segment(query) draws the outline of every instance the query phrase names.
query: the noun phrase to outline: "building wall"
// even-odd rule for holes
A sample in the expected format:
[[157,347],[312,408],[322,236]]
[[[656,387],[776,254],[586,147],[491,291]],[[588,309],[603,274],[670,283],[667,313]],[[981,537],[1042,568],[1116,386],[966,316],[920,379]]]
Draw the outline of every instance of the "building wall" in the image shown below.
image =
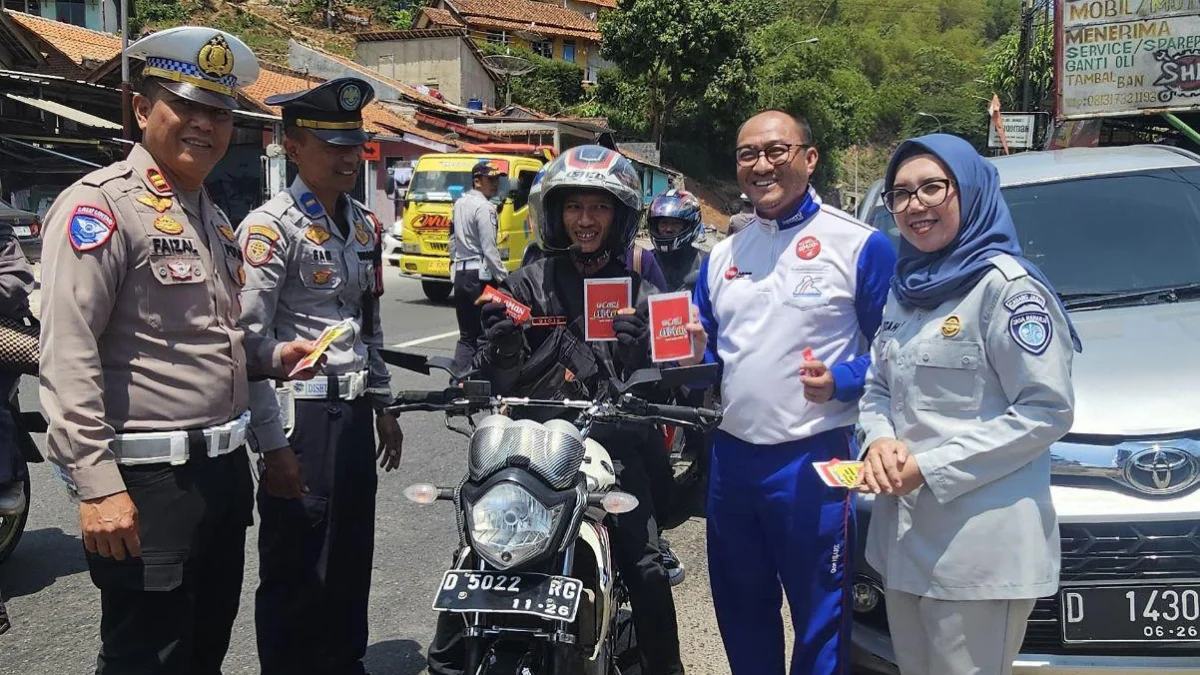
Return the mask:
[[[575,49],[574,63],[585,69],[585,80],[588,80],[589,68],[593,73],[601,67],[608,64],[600,58],[600,43],[578,38],[565,38],[556,36],[552,38],[552,58],[556,60],[565,60],[565,47],[567,43],[574,43]],[[509,32],[507,35],[509,44],[532,50],[534,44]],[[490,29],[475,26],[471,29],[477,43],[482,44],[487,43],[486,35]],[[594,73],[590,79],[594,81]]]
[[465,41],[458,38],[455,43],[458,45],[464,94],[463,105],[471,98],[477,98],[483,101],[486,107],[497,107],[496,82],[492,78],[490,73],[479,60]]
[[371,178],[374,192],[371,202],[372,209],[386,230],[390,230],[402,209],[402,202],[397,205],[387,193],[387,169],[390,159],[414,160],[433,151],[411,143],[392,141],[380,141],[380,161],[370,163]]
[[[120,28],[116,6],[114,0],[77,0],[73,2],[68,2],[64,0],[41,0],[38,4],[38,10],[39,15],[50,20],[71,19],[68,23],[89,29],[111,33],[118,32]],[[80,14],[80,5],[82,5],[82,14]],[[63,14],[60,18],[60,9]],[[63,6],[59,7],[60,1]]]
[[437,82],[439,90],[450,102],[458,104],[466,100],[461,74],[458,45],[462,43],[459,37],[377,42],[361,42],[356,45],[356,62],[391,79],[415,86],[424,85],[431,79]]

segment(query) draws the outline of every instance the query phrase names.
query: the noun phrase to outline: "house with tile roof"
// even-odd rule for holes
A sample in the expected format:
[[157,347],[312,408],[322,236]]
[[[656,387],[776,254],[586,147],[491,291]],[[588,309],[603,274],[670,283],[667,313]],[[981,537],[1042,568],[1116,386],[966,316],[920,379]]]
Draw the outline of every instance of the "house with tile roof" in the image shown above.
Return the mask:
[[[70,79],[83,79],[93,70],[120,52],[121,42],[117,36],[17,11],[3,10],[0,14],[0,64],[7,63],[3,51],[8,51],[15,62],[4,67],[18,70],[23,65],[32,67],[37,74],[58,76]],[[32,51],[32,55],[22,61],[18,53]]]
[[439,92],[447,102],[466,108],[473,103],[489,107],[495,105],[496,87],[500,77],[484,65],[482,52],[465,27],[448,27],[439,29],[374,31],[355,34],[355,61],[379,74],[387,76],[394,80],[422,85]]
[[521,46],[543,57],[577,63],[584,71],[584,81],[594,82],[599,69],[610,65],[600,57],[601,34],[598,25],[598,14],[610,0],[598,0],[594,3],[573,3],[591,10],[581,11],[555,3],[536,0],[436,0],[431,6],[418,13],[414,20],[413,29],[439,28],[458,25],[465,26],[475,42]]

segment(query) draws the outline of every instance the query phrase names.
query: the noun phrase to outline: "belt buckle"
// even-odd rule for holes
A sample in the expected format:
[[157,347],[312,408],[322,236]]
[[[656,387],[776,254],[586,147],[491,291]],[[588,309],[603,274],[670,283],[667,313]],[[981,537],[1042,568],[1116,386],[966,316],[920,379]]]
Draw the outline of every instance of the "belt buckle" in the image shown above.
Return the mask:
[[220,455],[222,448],[228,445],[229,438],[231,435],[231,430],[227,429],[215,428],[212,433],[208,450],[208,454],[210,458],[214,458]]

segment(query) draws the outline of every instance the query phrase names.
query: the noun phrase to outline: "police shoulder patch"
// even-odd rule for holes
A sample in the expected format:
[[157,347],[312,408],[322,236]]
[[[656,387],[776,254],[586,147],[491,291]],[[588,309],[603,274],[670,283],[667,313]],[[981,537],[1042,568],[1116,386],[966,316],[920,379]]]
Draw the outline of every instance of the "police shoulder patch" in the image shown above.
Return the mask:
[[74,249],[79,252],[86,252],[103,246],[111,237],[116,229],[116,221],[110,211],[104,208],[89,204],[79,204],[73,210],[69,221],[68,230],[69,241]]
[[1014,313],[1009,319],[1009,333],[1013,340],[1024,350],[1035,355],[1042,355],[1049,346],[1053,333],[1052,320],[1047,312],[1040,310],[1030,310]]
[[275,244],[278,235],[271,231],[274,236],[269,236],[260,231],[254,229],[262,226],[251,226],[251,230],[243,248],[243,259],[252,266],[258,267],[270,262],[273,257]]

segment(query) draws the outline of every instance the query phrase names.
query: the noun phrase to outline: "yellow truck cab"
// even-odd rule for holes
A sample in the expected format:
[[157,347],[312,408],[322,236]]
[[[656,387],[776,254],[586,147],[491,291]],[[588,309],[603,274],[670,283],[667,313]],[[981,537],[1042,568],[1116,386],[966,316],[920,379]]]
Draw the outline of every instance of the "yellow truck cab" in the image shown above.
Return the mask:
[[494,200],[499,214],[497,240],[501,258],[510,272],[518,267],[528,246],[536,240],[528,218],[528,197],[536,174],[553,155],[546,149],[513,145],[500,147],[528,150],[528,154],[466,153],[426,154],[418,160],[409,183],[402,212],[398,264],[402,275],[420,279],[424,293],[431,301],[444,302],[452,292],[449,270],[449,246],[453,203],[473,187],[471,169],[479,161],[489,161],[497,164],[506,175],[501,181],[499,193]]

